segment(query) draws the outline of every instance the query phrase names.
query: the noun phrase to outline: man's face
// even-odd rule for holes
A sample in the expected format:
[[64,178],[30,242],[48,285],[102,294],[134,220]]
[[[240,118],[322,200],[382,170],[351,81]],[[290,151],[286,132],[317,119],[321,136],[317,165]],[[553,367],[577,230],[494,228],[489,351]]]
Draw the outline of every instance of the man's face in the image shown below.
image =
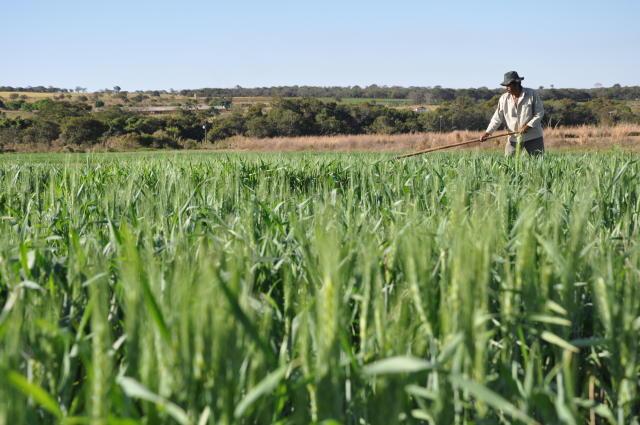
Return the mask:
[[512,82],[506,86],[506,91],[510,94],[514,95],[518,95],[520,92],[520,84],[517,82]]

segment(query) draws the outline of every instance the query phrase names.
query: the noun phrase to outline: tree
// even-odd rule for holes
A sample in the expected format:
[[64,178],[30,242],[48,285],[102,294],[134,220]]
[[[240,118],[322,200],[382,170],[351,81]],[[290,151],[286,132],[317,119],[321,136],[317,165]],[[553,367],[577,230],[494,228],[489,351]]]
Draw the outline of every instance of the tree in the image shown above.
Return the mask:
[[213,121],[211,128],[208,132],[208,140],[213,142],[227,138],[236,135],[240,135],[244,134],[246,127],[245,119],[240,113],[233,113],[222,117]]
[[67,143],[71,143],[79,145],[84,144],[96,144],[100,138],[109,128],[101,121],[88,117],[73,117],[68,119],[67,119],[63,126],[62,137]]
[[324,110],[317,114],[315,118],[317,123],[317,127],[321,135],[332,135],[345,134],[349,133],[348,123],[332,114],[328,110]]
[[116,86],[113,87],[113,90],[117,93],[119,93],[121,91],[121,87],[116,85]]
[[55,101],[48,99],[43,99],[34,103],[39,111],[39,117],[46,120],[60,123],[65,119],[71,117],[77,117],[85,115],[90,112],[90,106],[82,103],[73,103],[66,101]]
[[252,137],[263,138],[275,136],[275,132],[273,127],[272,122],[263,116],[257,116],[250,119],[246,122],[246,135]]
[[301,114],[300,114],[288,109],[274,108],[267,115],[267,117],[274,130],[274,136],[284,136],[286,137],[299,136],[303,134],[302,127],[303,122]]
[[424,91],[420,90],[411,90],[413,91],[409,92],[408,97],[414,104],[424,104],[426,101],[426,97]]
[[29,143],[43,143],[50,144],[60,136],[60,126],[53,122],[40,119],[36,119],[30,127],[25,132],[24,140]]

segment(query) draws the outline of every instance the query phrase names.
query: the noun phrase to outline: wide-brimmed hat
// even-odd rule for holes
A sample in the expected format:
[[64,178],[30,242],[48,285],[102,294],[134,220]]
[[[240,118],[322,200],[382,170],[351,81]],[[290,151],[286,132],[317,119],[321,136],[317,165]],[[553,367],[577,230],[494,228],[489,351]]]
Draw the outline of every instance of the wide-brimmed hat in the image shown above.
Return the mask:
[[501,85],[506,86],[513,82],[520,82],[525,79],[523,78],[525,77],[520,77],[516,71],[510,71],[504,74],[504,80],[501,84]]

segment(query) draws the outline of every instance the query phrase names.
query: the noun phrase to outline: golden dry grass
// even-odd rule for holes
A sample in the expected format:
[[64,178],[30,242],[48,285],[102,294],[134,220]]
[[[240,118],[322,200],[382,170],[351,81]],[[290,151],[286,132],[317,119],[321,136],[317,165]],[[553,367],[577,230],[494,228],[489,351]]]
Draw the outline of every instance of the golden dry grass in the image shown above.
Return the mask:
[[4,91],[0,91],[0,97],[6,99],[10,99],[11,95],[15,93],[16,94],[21,97],[24,96],[27,100],[32,101],[41,99],[46,98],[54,98],[52,97],[58,94],[58,93],[34,92],[18,92]]
[[[266,139],[243,137],[235,137],[220,143],[219,148],[241,151],[323,151],[346,152],[368,151],[379,152],[407,152],[458,143],[480,137],[483,132],[465,131],[455,131],[448,133],[422,133],[398,135],[352,135],[296,137],[281,137]],[[585,126],[577,127],[563,127],[545,130],[545,145],[549,150],[593,150],[610,149],[615,146],[640,152],[640,125],[625,124],[612,127]],[[474,144],[458,149],[468,149],[485,150],[500,149],[504,146],[505,138],[489,140],[483,144]]]
[[18,118],[18,117],[26,119],[31,118],[35,115],[34,114],[33,112],[25,111],[19,111],[3,110],[2,112],[9,118]]

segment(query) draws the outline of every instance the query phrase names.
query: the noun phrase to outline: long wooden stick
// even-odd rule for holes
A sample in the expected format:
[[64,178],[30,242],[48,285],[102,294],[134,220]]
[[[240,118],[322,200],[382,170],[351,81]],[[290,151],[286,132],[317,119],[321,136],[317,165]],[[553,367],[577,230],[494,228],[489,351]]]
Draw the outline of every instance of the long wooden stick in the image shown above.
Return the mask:
[[[394,159],[401,159],[419,155],[426,153],[442,150],[474,143],[480,142],[482,138],[475,139],[450,145],[435,147],[415,152],[399,156]],[[517,134],[517,132],[509,132],[490,136],[485,139],[486,140]]]

